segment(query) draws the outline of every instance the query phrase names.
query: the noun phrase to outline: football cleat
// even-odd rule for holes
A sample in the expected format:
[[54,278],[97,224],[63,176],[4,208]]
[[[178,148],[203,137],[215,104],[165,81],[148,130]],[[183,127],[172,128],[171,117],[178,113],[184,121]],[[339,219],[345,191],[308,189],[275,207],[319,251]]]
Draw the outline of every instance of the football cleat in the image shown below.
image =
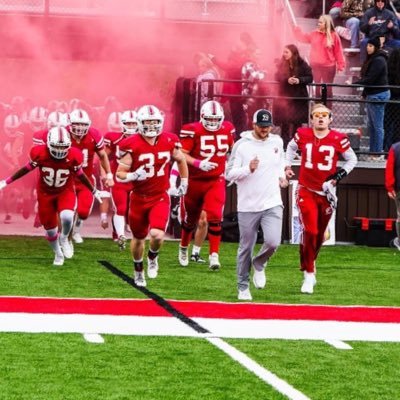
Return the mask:
[[159,266],[158,263],[158,257],[157,257],[153,259],[147,258],[148,265],[147,274],[149,278],[153,279],[157,277],[158,273]]
[[303,283],[301,289],[301,293],[312,294],[313,294],[313,290],[316,283],[315,273],[311,273],[305,272],[304,274],[304,278]]
[[391,240],[389,245],[391,246],[389,247],[395,248],[400,251],[400,242],[398,237],[397,237],[392,240]]
[[120,250],[121,251],[125,250],[126,246],[126,242],[127,240],[125,236],[124,235],[120,235],[117,240],[118,245]]
[[83,243],[83,239],[79,232],[75,232],[74,234],[73,232],[72,239],[73,239],[75,243],[79,244]]
[[243,290],[239,290],[238,295],[238,300],[251,301],[252,301],[252,296],[250,292],[249,288],[247,288]]
[[185,267],[188,266],[189,262],[188,252],[188,248],[186,247],[179,246],[179,250],[178,257],[180,265]]
[[144,270],[140,271],[134,271],[134,282],[137,286],[142,287],[146,287],[146,280],[144,274]]
[[195,253],[191,255],[190,260],[190,261],[203,264],[204,263],[206,262],[200,255],[199,253]]
[[265,287],[266,283],[266,279],[265,270],[263,269],[260,271],[254,268],[253,279],[253,281],[255,288],[260,289],[266,288]]
[[220,262],[219,261],[219,257],[218,253],[214,253],[216,252],[212,253],[211,253],[209,257],[209,268],[212,270],[218,270],[221,266]]
[[54,266],[62,266],[64,263],[64,256],[61,252],[59,253],[55,253],[55,257],[53,263]]
[[63,239],[60,238],[60,245],[65,258],[69,259],[73,257],[74,253],[74,250],[72,244],[68,239],[67,237]]

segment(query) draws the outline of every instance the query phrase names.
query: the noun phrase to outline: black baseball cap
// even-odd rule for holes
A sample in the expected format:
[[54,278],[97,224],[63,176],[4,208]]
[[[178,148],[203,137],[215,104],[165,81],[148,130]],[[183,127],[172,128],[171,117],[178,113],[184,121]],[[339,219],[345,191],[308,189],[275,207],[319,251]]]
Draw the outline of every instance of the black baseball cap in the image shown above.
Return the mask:
[[273,126],[272,116],[271,112],[265,109],[260,109],[255,112],[253,116],[253,123],[261,127]]

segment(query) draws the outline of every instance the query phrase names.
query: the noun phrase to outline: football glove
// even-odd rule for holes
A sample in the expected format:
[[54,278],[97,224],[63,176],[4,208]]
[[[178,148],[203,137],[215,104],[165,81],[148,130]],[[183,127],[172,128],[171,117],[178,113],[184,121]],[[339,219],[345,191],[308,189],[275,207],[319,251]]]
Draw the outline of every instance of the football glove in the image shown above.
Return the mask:
[[100,204],[102,204],[103,203],[102,198],[102,192],[100,190],[96,189],[94,189],[92,193],[93,193],[93,195]]
[[216,168],[218,165],[217,163],[208,161],[206,158],[205,160],[203,160],[199,163],[198,168],[203,171],[206,172],[210,171]]
[[327,181],[323,183],[322,188],[332,209],[336,209],[337,205],[337,197],[335,193],[335,187],[329,182]]
[[326,178],[326,181],[335,180],[338,182],[343,179],[343,178],[347,176],[347,173],[345,169],[341,168],[337,171],[337,172],[331,175]]
[[1,180],[0,183],[0,190],[4,189],[7,185],[7,184],[5,180]]
[[188,179],[186,178],[181,178],[181,181],[179,187],[177,189],[177,196],[179,197],[183,196],[187,193],[188,185]]

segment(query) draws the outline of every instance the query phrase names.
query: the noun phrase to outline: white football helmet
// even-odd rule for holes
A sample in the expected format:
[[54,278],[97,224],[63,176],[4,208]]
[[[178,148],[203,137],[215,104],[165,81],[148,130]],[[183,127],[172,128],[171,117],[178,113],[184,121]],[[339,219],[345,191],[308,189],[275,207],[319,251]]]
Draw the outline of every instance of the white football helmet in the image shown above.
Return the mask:
[[71,147],[71,139],[69,133],[65,127],[61,126],[51,128],[48,132],[47,139],[47,146],[52,157],[57,159],[61,159],[66,158]]
[[127,110],[122,113],[121,121],[123,129],[124,134],[126,135],[130,135],[134,134],[138,132],[138,125],[137,112],[133,110]]
[[68,115],[59,111],[53,111],[48,115],[47,120],[47,128],[50,129],[57,126],[61,126],[66,127],[68,124]]
[[107,123],[108,131],[113,132],[122,132],[122,127],[121,118],[122,114],[119,112],[113,112],[109,115]]
[[216,101],[212,100],[204,103],[201,108],[200,113],[200,120],[204,128],[209,131],[216,131],[220,129],[224,120],[224,111],[220,103]]
[[84,137],[87,133],[90,127],[91,121],[88,114],[85,110],[81,109],[76,109],[71,111],[69,115],[70,132],[76,137],[80,138]]
[[163,127],[164,119],[163,115],[158,108],[152,105],[145,105],[140,108],[137,113],[138,125],[138,130],[141,135],[148,137],[155,137],[161,134]]
[[3,125],[4,131],[9,137],[15,137],[22,123],[21,119],[20,118],[17,114],[10,114],[5,117]]
[[43,107],[35,106],[37,107],[33,107],[29,113],[29,124],[31,128],[34,132],[45,129],[46,127],[48,113],[46,109]]

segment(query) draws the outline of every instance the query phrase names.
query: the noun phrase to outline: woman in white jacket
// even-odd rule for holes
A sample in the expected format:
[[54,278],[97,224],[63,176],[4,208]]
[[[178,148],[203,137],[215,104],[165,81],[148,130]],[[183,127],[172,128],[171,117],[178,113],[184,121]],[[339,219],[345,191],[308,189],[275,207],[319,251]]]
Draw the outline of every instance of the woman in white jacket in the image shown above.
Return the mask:
[[[254,266],[253,280],[254,286],[258,289],[264,288],[266,284],[265,268],[269,259],[274,253],[281,242],[283,207],[280,187],[287,187],[288,183],[285,176],[283,142],[280,136],[272,133],[272,115],[270,111],[262,109],[255,112],[253,118],[253,130],[242,132],[240,140],[235,143],[229,161],[226,173],[226,179],[237,184],[237,204],[240,239],[237,258],[238,300],[252,300],[249,285],[251,267]],[[253,258],[253,253],[259,227],[263,230],[264,243],[258,253]]]

